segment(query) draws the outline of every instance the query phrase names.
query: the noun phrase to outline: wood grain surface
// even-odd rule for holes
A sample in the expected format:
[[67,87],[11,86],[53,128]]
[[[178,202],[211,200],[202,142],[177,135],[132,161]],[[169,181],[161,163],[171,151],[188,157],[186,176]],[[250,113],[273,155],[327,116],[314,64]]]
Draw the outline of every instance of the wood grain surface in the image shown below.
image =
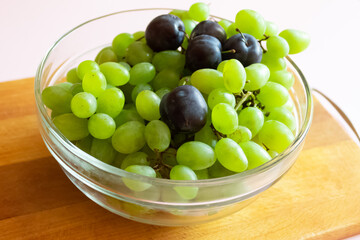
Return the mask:
[[307,138],[305,146],[298,160],[289,172],[277,183],[265,192],[253,203],[241,211],[230,216],[207,224],[185,227],[163,227],[147,225],[128,220],[111,213],[86,198],[67,178],[46,148],[39,134],[33,90],[33,78],[15,81],[0,83],[0,239],[107,239],[222,239],[226,240],[239,239],[341,239],[360,233],[360,149],[345,132],[342,128],[316,100],[315,105],[313,123]]

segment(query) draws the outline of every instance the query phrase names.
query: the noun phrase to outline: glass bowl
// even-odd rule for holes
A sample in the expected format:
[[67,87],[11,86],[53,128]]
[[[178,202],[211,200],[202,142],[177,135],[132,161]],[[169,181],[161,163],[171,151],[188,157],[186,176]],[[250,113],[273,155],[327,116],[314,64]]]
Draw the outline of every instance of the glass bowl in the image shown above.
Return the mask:
[[[43,89],[57,82],[63,81],[66,71],[76,66],[82,61],[88,59],[94,59],[96,55],[103,47],[108,46],[116,35],[122,32],[133,32],[144,30],[149,22],[158,15],[167,13],[172,9],[140,9],[114,13],[85,22],[62,36],[49,50],[38,68],[35,80],[35,95],[41,135],[47,147],[70,180],[88,197],[96,203],[114,213],[129,219],[148,224],[170,226],[191,225],[210,221],[221,218],[238,211],[253,201],[264,191],[280,179],[293,165],[303,146],[305,137],[309,129],[312,116],[312,100],[309,87],[302,73],[291,59],[287,58],[288,67],[295,77],[295,83],[290,92],[295,108],[295,114],[297,122],[297,130],[294,142],[282,153],[270,161],[254,169],[230,176],[221,178],[193,181],[178,181],[146,177],[131,173],[102,162],[79,149],[70,141],[65,138],[53,124],[48,110],[41,100],[41,93]],[[149,188],[141,192],[135,192],[127,188],[123,182],[124,178],[148,184]],[[181,188],[192,191],[199,191],[194,199],[182,199],[175,190]]]

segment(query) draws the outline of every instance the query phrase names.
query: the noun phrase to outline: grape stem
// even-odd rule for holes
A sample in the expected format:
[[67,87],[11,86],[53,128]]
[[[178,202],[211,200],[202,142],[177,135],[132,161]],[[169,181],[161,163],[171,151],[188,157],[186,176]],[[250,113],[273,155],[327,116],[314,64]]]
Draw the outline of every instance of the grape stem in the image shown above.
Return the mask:
[[229,49],[231,50],[226,50],[221,52],[222,54],[227,53],[236,53],[236,50],[234,49]]
[[235,109],[237,111],[247,99],[249,97],[252,95],[253,95],[253,93],[249,91],[250,92],[248,92],[241,97],[240,101],[236,104]]
[[270,36],[269,36],[265,34],[264,35],[265,38],[258,40],[258,42],[263,51],[263,53],[266,53],[268,51],[262,46],[262,42],[267,40]]
[[240,33],[242,37],[242,41],[244,41],[246,45],[247,47],[248,45],[248,43],[245,37],[242,32],[241,32],[239,28],[236,28],[236,31]]
[[216,135],[218,140],[223,139],[221,138],[226,138],[227,136],[223,134],[222,134],[215,129],[212,123],[211,122],[210,127],[215,135]]

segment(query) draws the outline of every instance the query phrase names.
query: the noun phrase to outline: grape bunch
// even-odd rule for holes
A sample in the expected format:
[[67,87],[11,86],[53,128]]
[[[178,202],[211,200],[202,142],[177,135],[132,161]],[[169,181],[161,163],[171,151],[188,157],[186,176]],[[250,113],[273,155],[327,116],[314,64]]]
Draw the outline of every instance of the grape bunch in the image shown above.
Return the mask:
[[[114,38],[111,45],[101,50],[94,60],[85,60],[67,72],[66,81],[46,88],[42,92],[42,100],[51,111],[51,118],[57,129],[80,149],[102,161],[130,172],[149,177],[166,178],[176,180],[194,180],[223,177],[255,168],[274,158],[293,143],[297,127],[293,112],[294,108],[289,92],[294,82],[294,75],[286,69],[285,56],[305,51],[310,41],[309,36],[300,30],[288,29],[279,33],[276,24],[265,20],[258,12],[247,9],[239,11],[234,22],[209,19],[209,7],[203,3],[194,3],[188,11],[178,10],[157,17],[150,22],[145,30],[132,33],[121,33]],[[141,192],[152,186],[148,183],[124,178],[123,182],[132,191]],[[174,190],[184,199],[194,199],[197,194],[197,187],[178,187]]]

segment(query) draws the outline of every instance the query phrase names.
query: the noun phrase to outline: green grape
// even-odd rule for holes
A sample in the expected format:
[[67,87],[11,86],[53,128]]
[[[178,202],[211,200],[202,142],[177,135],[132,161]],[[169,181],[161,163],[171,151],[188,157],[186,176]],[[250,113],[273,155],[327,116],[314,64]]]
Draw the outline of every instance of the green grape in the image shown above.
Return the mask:
[[234,132],[237,128],[238,124],[238,116],[234,108],[228,104],[224,103],[218,103],[213,109],[211,115],[212,123],[215,129],[221,133],[226,134],[230,134]]
[[141,83],[137,85],[133,88],[131,97],[133,102],[137,101],[136,100],[137,95],[142,91],[144,90],[148,90],[152,91],[153,90],[151,86],[151,85],[145,83]]
[[290,51],[289,49],[289,54],[295,54],[303,51],[309,46],[310,42],[310,36],[306,33],[302,31],[293,29],[287,29],[280,32],[279,36],[285,39],[289,45]]
[[268,36],[273,36],[278,35],[278,26],[274,23],[270,21],[265,21],[266,26],[265,35]]
[[75,83],[75,85],[74,83],[70,89],[71,94],[74,96],[78,93],[83,92],[82,83]]
[[116,127],[115,120],[114,122],[113,118],[106,114],[102,113],[96,113],[90,117],[88,124],[88,129],[91,135],[96,138],[100,139],[104,139],[109,138],[114,134]]
[[235,23],[231,23],[228,27],[226,32],[227,36],[227,38],[231,38],[230,37],[239,33],[237,30],[237,27]]
[[102,49],[97,55],[95,59],[95,62],[100,65],[101,64],[107,62],[118,62],[118,58],[116,54],[113,50],[111,46],[110,46]]
[[131,70],[131,67],[127,62],[121,61],[118,63],[121,64],[123,66],[129,71]]
[[84,92],[80,92],[73,97],[71,101],[71,109],[75,116],[76,116],[80,118],[88,118],[92,116],[95,112],[97,108],[97,101],[95,97],[90,93]]
[[265,163],[270,160],[271,160],[271,157],[266,150],[264,150],[261,146],[256,143],[252,141],[250,141],[246,142],[240,143],[240,146],[243,150],[247,158],[248,162],[248,166],[247,170],[249,170],[257,167]]
[[73,83],[67,82],[62,82],[55,85],[62,88],[64,88],[66,90],[71,91],[71,89],[73,85]]
[[190,80],[193,86],[197,88],[200,92],[207,94],[208,94],[213,90],[217,88],[224,88],[223,72],[217,71],[218,70],[203,68],[205,69],[200,69],[194,72],[191,76],[191,80]]
[[212,129],[210,125],[212,123],[209,121],[207,121],[205,125],[202,129],[195,133],[195,135],[194,140],[197,141],[202,142],[208,145],[213,148],[214,148],[216,144],[218,139],[216,135]]
[[113,51],[115,52],[119,59],[125,57],[126,51],[130,44],[134,42],[134,38],[132,34],[126,33],[122,33],[118,35],[113,39],[112,46]]
[[116,88],[109,88],[100,94],[97,100],[97,113],[104,113],[108,115],[113,118],[114,118],[119,115],[122,110],[124,106],[125,98],[123,93],[120,89]]
[[119,153],[121,152],[116,152],[116,155],[112,163],[110,164],[113,165],[114,167],[121,168],[121,165],[127,155],[125,154]]
[[130,44],[126,52],[126,59],[128,63],[132,66],[137,65],[135,64],[143,62],[147,62],[151,63],[152,62],[153,54],[154,54],[152,49],[145,43],[140,41],[137,41]]
[[125,103],[132,103],[132,91],[134,87],[134,86],[128,83],[122,86],[120,86],[120,88],[122,91],[125,97]]
[[272,158],[274,158],[279,155],[276,151],[268,149],[270,150],[267,151],[268,153],[271,157]]
[[88,135],[88,136],[77,141],[76,142],[75,144],[76,146],[77,147],[83,151],[89,154],[90,154],[92,142],[93,141],[93,137],[90,135]]
[[287,68],[286,62],[284,58],[275,58],[270,55],[272,54],[268,54],[267,52],[263,54],[261,61],[261,63],[265,65],[269,68],[270,72],[281,70],[283,70]]
[[92,94],[96,97],[98,97],[106,88],[107,83],[106,80],[105,76],[99,71],[97,72],[92,72],[86,73],[84,77],[82,82],[82,86],[84,91]]
[[127,122],[132,121],[138,121],[143,124],[144,124],[144,120],[143,119],[138,113],[136,110],[137,109],[123,109],[114,119],[115,122],[117,127],[118,127]]
[[247,33],[253,36],[257,39],[262,39],[266,29],[266,24],[264,18],[257,12],[253,10],[247,9],[245,9],[238,12],[235,19],[235,23],[242,33]]
[[43,102],[47,107],[56,112],[59,114],[64,113],[70,113],[71,111],[71,107],[70,103],[73,96],[70,91],[59,86],[54,85],[56,86],[50,86],[45,88],[42,92],[41,97]]
[[78,78],[82,80],[83,80],[85,74],[92,72],[96,72],[100,70],[99,65],[94,61],[90,60],[86,60],[82,62],[78,65],[78,66],[76,70]]
[[64,113],[66,114],[59,115],[54,118],[53,121],[54,124],[59,130],[68,140],[73,141],[82,139],[88,136],[89,135],[88,126],[88,120],[86,119],[76,117],[73,113]]
[[81,83],[82,80],[78,77],[77,73],[77,69],[75,68],[70,69],[67,73],[66,78],[67,82],[74,83]]
[[90,154],[94,157],[108,164],[112,164],[115,158],[117,153],[113,147],[111,143],[110,139],[98,139],[94,138],[91,145]]
[[224,60],[221,62],[220,63],[217,68],[218,71],[223,72],[223,70],[225,65],[228,61],[229,60]]
[[178,84],[180,80],[180,74],[172,69],[164,69],[158,73],[152,82],[152,85],[153,87],[156,91],[160,89],[160,88],[164,88],[164,87],[172,89],[178,86]]
[[128,154],[136,152],[143,148],[145,144],[145,139],[144,134],[145,126],[144,124],[137,121],[130,121],[123,124],[119,127],[116,130],[112,137],[112,144],[115,149],[119,152],[124,154]]
[[146,153],[142,152],[136,152],[128,155],[124,158],[121,165],[121,169],[125,169],[129,166],[134,165],[140,165],[149,166],[150,164],[150,163],[148,159],[148,155]]
[[292,112],[295,106],[294,107],[294,103],[291,97],[289,97],[287,101],[284,105],[281,106],[284,107],[291,112]]
[[149,82],[153,80],[156,74],[155,66],[150,63],[146,62],[140,62],[142,63],[138,63],[133,66],[130,71],[130,79],[129,83],[133,85],[136,85],[142,83],[144,84]]
[[274,71],[270,73],[270,76],[269,81],[278,83],[285,87],[285,88],[289,90],[293,85],[295,81],[295,79],[292,73],[287,71],[288,70],[280,70],[278,71]]
[[264,123],[264,115],[261,110],[255,107],[248,107],[241,110],[238,116],[238,122],[240,126],[243,126],[248,128],[251,132],[253,137],[256,136],[262,127]]
[[145,32],[143,31],[138,31],[134,33],[133,36],[135,41],[137,41],[141,40],[145,38]]
[[189,36],[190,36],[192,31],[195,27],[196,26],[196,22],[193,22],[195,21],[188,19],[184,19],[186,20],[182,20],[184,24],[185,29],[185,33]]
[[172,89],[166,87],[158,89],[155,93],[159,96],[159,97],[161,100],[163,96],[168,93],[172,91],[170,90]]
[[122,65],[116,62],[106,62],[100,65],[100,70],[104,75],[106,79],[107,83],[108,83],[114,86],[120,86],[125,85],[128,81],[129,83],[130,76],[129,71]]
[[291,130],[284,124],[278,121],[274,120],[267,120],[262,128],[259,133],[259,138],[260,140],[266,147],[279,153],[283,151],[291,144],[294,139],[294,136]]
[[187,49],[188,47],[189,40],[185,37],[183,40],[182,44],[181,45],[182,49]]
[[286,103],[289,97],[289,94],[286,88],[279,84],[274,82],[267,82],[265,86],[260,89],[260,93],[257,95],[257,99],[263,104],[267,107],[276,107],[281,106]]
[[165,69],[172,69],[175,71],[180,72],[184,69],[185,63],[185,55],[180,53],[179,51],[173,50],[164,50],[166,51],[162,51],[155,54],[152,60],[152,63],[155,67],[158,72],[160,72]]
[[200,170],[194,170],[194,171],[196,175],[198,180],[204,179],[208,179],[210,178],[209,176],[208,169],[204,169]]
[[236,172],[231,171],[222,166],[219,162],[220,161],[216,161],[208,170],[210,178],[218,178],[232,175],[236,173]]
[[183,165],[187,166],[193,170],[198,170],[205,169],[213,165],[216,160],[215,153],[213,149],[208,145],[202,142],[194,141],[190,141],[183,144],[178,148],[176,157],[177,161],[180,165]]
[[277,58],[282,58],[288,55],[289,53],[289,45],[285,39],[279,36],[271,36],[267,39],[266,43],[267,51],[272,57]]
[[185,14],[186,16],[188,11],[185,10],[175,9],[173,10],[168,14],[176,15],[174,16],[176,16],[183,20],[183,16],[184,16]]
[[229,138],[233,140],[237,143],[246,142],[251,140],[252,138],[252,134],[250,130],[246,127],[242,126],[238,126],[236,130],[232,133],[228,135],[228,139]]
[[[182,165],[176,165],[171,169],[170,174],[170,179],[175,180],[197,180],[197,176],[194,171],[190,168],[186,166]],[[174,187],[174,189],[178,194],[181,198],[188,200],[195,198],[198,192],[198,187],[192,187],[181,186],[177,187]]]
[[191,18],[192,19],[198,22],[204,21],[205,20],[209,17],[210,11],[209,6],[206,4],[201,2],[197,2],[197,3],[192,4],[189,9],[189,15]]
[[156,120],[160,119],[160,113],[159,109],[160,103],[160,98],[154,92],[147,90],[143,90],[145,91],[140,92],[137,97],[136,100],[136,108],[138,112],[141,117],[148,121]]
[[177,150],[173,148],[167,148],[164,152],[163,151],[161,156],[162,158],[162,163],[172,167],[176,165],[178,165],[178,163],[176,159],[176,154]]
[[232,93],[227,90],[223,88],[217,88],[210,92],[210,93],[207,100],[209,108],[212,109],[219,103],[226,103],[233,107],[234,109],[236,101],[235,98],[235,97]]
[[146,125],[144,134],[146,141],[147,145],[155,152],[162,152],[166,150],[169,147],[171,139],[171,135],[169,127],[163,122],[159,120],[152,120]]
[[238,93],[242,91],[245,85],[246,79],[246,73],[245,69],[241,63],[236,59],[230,59],[225,63],[223,71],[223,78],[226,89],[233,93]]
[[233,140],[229,138],[221,138],[217,143],[215,147],[216,158],[220,163],[223,166],[227,169],[234,172],[241,172],[246,170],[248,166],[248,162],[244,152],[238,144],[238,143]]
[[270,76],[270,72],[267,66],[263,64],[259,63],[255,63],[250,65],[245,68],[246,74],[246,82],[244,88],[245,90],[250,91],[254,91],[259,89],[263,87],[267,82]]
[[225,31],[226,33],[227,31],[229,27],[229,26],[233,23],[227,20],[223,19],[218,22],[218,23]]
[[[156,201],[160,200],[161,194],[160,187],[155,186],[151,186],[151,187],[143,191],[139,192],[135,192],[134,195],[136,198],[141,199],[147,199],[152,201]],[[151,211],[154,212],[155,210],[147,208],[146,207],[147,211]],[[134,206],[139,206],[137,205],[136,205]]]
[[[145,176],[154,178],[156,177],[156,173],[154,169],[149,166],[137,165],[132,165],[130,166],[129,166],[125,169],[124,170],[128,172],[134,173]],[[148,189],[152,186],[150,183],[146,183],[139,180],[135,180],[127,178],[122,178],[123,181],[126,186],[130,189],[136,192],[140,192]]]
[[284,124],[292,131],[294,131],[296,127],[296,123],[294,115],[289,110],[284,107],[274,107],[276,108],[271,108],[269,111],[269,116],[268,114],[267,120],[276,120],[283,123]]

